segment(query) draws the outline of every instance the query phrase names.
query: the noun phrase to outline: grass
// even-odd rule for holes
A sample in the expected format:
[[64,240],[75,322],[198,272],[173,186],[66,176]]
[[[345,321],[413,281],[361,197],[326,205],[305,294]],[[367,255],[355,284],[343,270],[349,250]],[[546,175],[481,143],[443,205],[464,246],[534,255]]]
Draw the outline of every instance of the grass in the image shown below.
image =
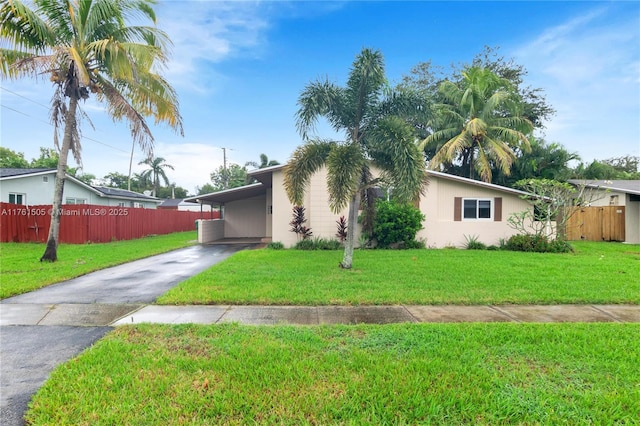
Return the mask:
[[241,252],[200,274],[185,281],[158,299],[159,304],[265,304],[269,305],[448,304],[481,304],[640,303],[640,245],[609,243],[575,242],[575,254],[548,254],[501,251],[451,250],[416,250],[394,251],[372,250],[356,251],[354,258],[354,269],[347,271],[338,268],[342,251],[256,250]]
[[3,243],[0,247],[1,258],[0,265],[1,284],[0,289],[0,298],[5,298],[37,289],[58,282],[66,280],[86,274],[90,272],[183,247],[193,244],[197,238],[195,231],[153,236],[140,239],[99,244],[85,244],[79,245],[61,244],[58,249],[58,261],[53,263],[38,262],[45,249],[45,244],[25,243]]
[[417,324],[299,327],[285,326],[253,327],[230,324],[214,326],[127,326],[118,328],[78,358],[59,367],[32,400],[26,419],[32,424],[135,424],[158,425],[222,424],[582,424],[636,424],[640,419],[640,327],[636,324],[493,324]]

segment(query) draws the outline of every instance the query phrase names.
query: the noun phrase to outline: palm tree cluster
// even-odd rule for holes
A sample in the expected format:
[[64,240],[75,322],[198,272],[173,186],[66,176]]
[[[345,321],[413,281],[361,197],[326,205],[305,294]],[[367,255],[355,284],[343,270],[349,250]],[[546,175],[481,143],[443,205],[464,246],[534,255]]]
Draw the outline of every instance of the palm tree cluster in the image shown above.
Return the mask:
[[[28,3],[18,0],[5,0],[0,5],[0,33],[2,40],[0,51],[0,72],[4,78],[31,77],[37,79],[48,75],[55,88],[51,108],[51,117],[55,128],[54,141],[60,151],[53,205],[53,212],[46,251],[40,260],[56,261],[63,190],[69,151],[73,154],[77,163],[81,165],[81,137],[79,118],[85,116],[80,109],[80,102],[94,96],[97,101],[104,103],[114,120],[124,120],[128,122],[133,140],[150,156],[152,152],[154,139],[145,117],[152,116],[157,123],[162,122],[182,133],[182,123],[176,93],[169,84],[157,71],[166,62],[170,41],[164,32],[154,26],[132,25],[147,20],[155,25],[154,0],[84,0],[78,1],[56,0],[34,0]],[[58,138],[58,131],[63,128],[61,145]]]
[[470,178],[474,178],[476,172],[484,182],[492,182],[492,169],[497,168],[502,174],[509,175],[513,162],[516,158],[515,149],[525,152],[530,150],[528,135],[533,129],[533,124],[522,115],[521,104],[514,89],[508,80],[499,77],[489,69],[472,66],[462,71],[463,79],[460,85],[446,80],[439,85],[438,94],[441,102],[436,104],[434,118],[431,124],[433,132],[422,141],[419,148],[424,149],[428,147],[434,148],[435,154],[429,161],[429,168],[435,170],[457,161]]

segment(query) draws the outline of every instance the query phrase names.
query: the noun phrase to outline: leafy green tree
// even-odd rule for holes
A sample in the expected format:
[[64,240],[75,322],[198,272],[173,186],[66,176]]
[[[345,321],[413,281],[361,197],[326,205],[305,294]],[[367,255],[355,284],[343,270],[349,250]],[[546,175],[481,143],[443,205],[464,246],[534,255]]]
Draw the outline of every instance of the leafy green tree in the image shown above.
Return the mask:
[[167,163],[163,157],[156,157],[154,158],[148,158],[138,164],[141,165],[147,165],[148,169],[144,170],[140,175],[143,179],[149,179],[152,183],[152,196],[156,196],[160,187],[161,180],[167,185],[169,185],[169,181],[165,169],[175,170],[173,166]]
[[547,143],[544,139],[531,137],[530,140],[530,152],[517,151],[516,158],[512,166],[510,175],[505,175],[499,169],[494,169],[493,174],[493,182],[505,186],[513,187],[516,182],[523,179],[533,178],[546,179],[564,182],[571,178],[573,170],[570,166],[570,162],[579,159],[578,154],[567,151],[561,144],[555,143]]
[[573,178],[583,179],[604,180],[640,180],[640,170],[638,170],[638,165],[640,161],[640,157],[629,155],[620,157],[616,157],[603,160],[595,160],[587,165],[580,163],[573,172]]
[[204,185],[200,187],[196,187],[196,195],[202,195],[211,193],[216,192],[216,190],[214,186],[210,183],[205,183]]
[[158,187],[157,197],[162,199],[175,198],[186,198],[188,195],[188,191],[184,188],[175,185],[175,182],[170,185],[165,187]]
[[102,178],[102,185],[113,188],[126,189],[127,185],[128,176],[118,172],[110,172]]
[[[422,62],[413,67],[408,75],[404,75],[400,85],[422,91],[430,96],[437,96],[438,88],[443,81],[448,80],[453,82],[463,89],[464,85],[464,78],[462,78],[462,71],[470,67],[476,67],[488,69],[500,77],[508,81],[517,93],[522,109],[522,116],[528,119],[535,128],[544,128],[544,122],[550,119],[555,113],[554,108],[547,102],[543,89],[525,85],[526,69],[512,58],[507,59],[499,54],[499,47],[485,46],[483,50],[474,57],[470,62],[452,66],[448,73],[442,66],[434,64],[430,61]],[[422,134],[422,139],[429,134]]]
[[16,168],[20,169],[29,168],[29,164],[25,158],[23,153],[16,152],[10,149],[4,147],[0,147],[0,168]]
[[[94,94],[97,100],[106,104],[107,110],[113,120],[128,120],[133,139],[150,155],[153,147],[153,137],[144,116],[153,116],[157,122],[164,122],[174,129],[182,131],[182,120],[178,110],[177,98],[173,89],[155,70],[167,60],[166,52],[170,42],[166,34],[155,27],[142,25],[147,19],[155,24],[154,0],[84,0],[71,2],[67,0],[34,0],[27,3],[17,0],[0,2],[0,31],[4,48],[0,52],[0,72],[2,76],[12,78],[49,76],[55,90],[52,100],[51,116],[54,127],[54,143],[60,148],[50,230],[46,249],[40,261],[56,261],[63,191],[69,151],[73,154],[77,164],[81,164],[81,155],[79,117],[79,103]],[[60,145],[57,131],[64,127],[62,141]]]
[[48,148],[40,147],[40,156],[31,160],[30,165],[31,168],[57,168],[58,163],[59,159],[59,154],[53,148]]
[[433,133],[426,137],[419,145],[422,150],[428,147],[435,148],[435,155],[429,160],[429,168],[436,170],[458,161],[468,177],[473,178],[476,172],[484,182],[492,182],[492,168],[498,168],[504,175],[509,175],[512,164],[516,157],[514,149],[519,149],[526,152],[530,149],[527,134],[533,130],[533,124],[520,114],[518,99],[509,82],[487,69],[475,67],[470,67],[462,72],[463,76],[462,86],[450,81],[445,81],[439,85],[439,95],[442,101],[435,106],[436,117],[433,121]]
[[[414,116],[419,109],[415,102],[418,98],[404,93],[387,90],[383,57],[379,51],[364,49],[355,58],[345,88],[326,81],[316,81],[307,85],[298,99],[297,128],[305,143],[297,148],[284,170],[284,183],[289,198],[294,205],[302,205],[304,194],[311,176],[326,165],[328,173],[327,184],[331,209],[337,213],[348,205],[347,234],[341,267],[349,269],[352,265],[354,246],[354,232],[356,228],[358,209],[361,203],[362,192],[369,188],[384,183],[394,187],[394,194],[401,200],[415,200],[419,195],[427,178],[423,159],[415,144],[415,130],[402,116],[403,111],[408,116]],[[340,142],[309,138],[309,134],[320,117],[326,118],[336,132],[344,132],[345,140]],[[372,166],[377,167],[382,173],[380,178],[373,178]]]
[[233,163],[231,163],[227,167],[221,166],[213,172],[211,174],[211,179],[214,190],[213,192],[239,187],[245,185],[247,177],[247,172],[246,168]]
[[93,185],[96,180],[96,176],[92,174],[88,173],[84,173],[74,176],[81,181],[89,185]]

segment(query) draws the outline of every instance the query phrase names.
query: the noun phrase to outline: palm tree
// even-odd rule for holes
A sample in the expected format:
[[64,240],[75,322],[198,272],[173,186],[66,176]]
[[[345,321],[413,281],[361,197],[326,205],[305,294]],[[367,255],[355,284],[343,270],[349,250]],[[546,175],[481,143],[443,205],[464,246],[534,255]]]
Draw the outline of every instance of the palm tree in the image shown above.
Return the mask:
[[434,132],[423,140],[419,146],[423,150],[436,147],[436,152],[429,162],[429,168],[434,170],[458,160],[471,179],[476,171],[484,182],[491,182],[493,165],[507,175],[515,158],[514,148],[519,148],[525,152],[529,150],[529,142],[526,135],[533,130],[533,124],[527,119],[520,115],[518,103],[508,81],[499,77],[488,69],[476,67],[469,67],[462,72],[463,78],[460,86],[447,80],[440,84],[438,92],[443,102],[436,106],[436,119],[432,127]]
[[[148,18],[155,25],[154,0],[32,0],[28,4],[18,0],[5,0],[0,5],[0,33],[4,44],[0,51],[0,72],[3,77],[13,78],[50,76],[55,89],[52,101],[51,116],[54,127],[54,141],[60,152],[54,193],[51,223],[46,250],[41,260],[56,261],[62,200],[69,150],[73,153],[76,163],[81,164],[80,128],[78,122],[79,102],[94,95],[97,100],[106,104],[107,110],[114,120],[127,120],[133,138],[150,156],[154,140],[144,116],[154,116],[156,123],[163,122],[182,134],[182,119],[179,113],[176,93],[155,69],[165,63],[170,42],[165,33],[153,26],[129,25],[129,20],[139,23]],[[58,130],[63,128],[62,145],[58,140]]]
[[245,167],[249,167],[249,166],[253,167],[257,169],[262,169],[268,167],[275,166],[281,164],[277,161],[275,160],[269,160],[268,156],[266,154],[262,153],[261,155],[260,153],[260,163],[254,161],[250,161],[245,163]]
[[[312,175],[326,165],[328,173],[327,184],[331,209],[337,213],[348,205],[349,209],[344,255],[340,266],[348,269],[352,267],[354,240],[358,212],[363,191],[383,183],[394,187],[394,195],[401,201],[413,200],[418,197],[426,181],[425,163],[416,145],[414,129],[401,116],[403,110],[413,112],[419,110],[409,96],[388,90],[386,96],[382,96],[386,85],[383,58],[380,52],[364,49],[355,59],[345,88],[326,81],[311,82],[299,96],[297,116],[297,128],[306,143],[298,147],[284,169],[284,183],[289,198],[294,205],[301,205],[307,185]],[[345,140],[340,142],[308,138],[308,134],[320,117],[326,118],[336,132],[345,132]],[[381,172],[380,178],[372,178],[372,166],[376,166]]]
[[165,185],[169,185],[169,180],[166,174],[165,169],[175,170],[173,166],[166,163],[164,157],[156,157],[154,158],[149,158],[137,164],[142,165],[147,165],[150,167],[143,171],[140,175],[143,180],[150,180],[152,184],[152,196],[155,197],[160,186],[160,179],[162,179]]

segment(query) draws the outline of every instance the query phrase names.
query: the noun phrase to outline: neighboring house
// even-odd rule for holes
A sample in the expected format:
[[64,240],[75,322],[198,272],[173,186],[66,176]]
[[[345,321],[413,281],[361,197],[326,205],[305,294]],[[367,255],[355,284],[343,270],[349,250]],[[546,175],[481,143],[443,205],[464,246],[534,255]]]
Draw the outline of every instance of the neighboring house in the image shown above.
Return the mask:
[[[27,205],[52,205],[56,175],[56,169],[13,169],[1,168],[0,173],[0,201],[16,204]],[[122,189],[88,185],[72,176],[68,175],[65,181],[63,196],[63,204],[85,204],[109,206],[148,208],[155,209],[162,201],[157,198]]]
[[570,219],[575,225],[567,230],[571,239],[576,239],[618,241],[635,244],[640,244],[640,180],[570,180],[569,183],[575,186],[583,186],[597,190],[600,194],[591,201],[589,207],[584,207]]
[[[531,209],[531,205],[520,197],[527,194],[517,190],[438,172],[429,171],[429,184],[418,205],[427,218],[417,236],[430,247],[464,246],[468,238],[473,237],[486,244],[498,244],[501,238],[507,238],[517,232],[509,226],[507,220],[511,214]],[[279,165],[251,171],[247,174],[259,182],[254,184],[190,198],[186,200],[221,207],[222,220],[204,221],[199,228],[199,241],[208,242],[225,238],[259,238],[265,241],[278,241],[289,247],[297,242],[296,235],[290,231],[293,206],[285,193],[283,167]],[[341,215],[347,216],[347,209],[337,215],[330,210],[326,185],[326,170],[312,176],[303,205],[306,209],[307,227],[311,228],[314,237],[334,238],[337,231],[336,222]]]
[[212,206],[204,204],[199,204],[195,202],[189,202],[181,198],[175,199],[164,199],[160,205],[158,205],[158,209],[162,209],[184,211],[198,211],[209,212],[213,210]]

